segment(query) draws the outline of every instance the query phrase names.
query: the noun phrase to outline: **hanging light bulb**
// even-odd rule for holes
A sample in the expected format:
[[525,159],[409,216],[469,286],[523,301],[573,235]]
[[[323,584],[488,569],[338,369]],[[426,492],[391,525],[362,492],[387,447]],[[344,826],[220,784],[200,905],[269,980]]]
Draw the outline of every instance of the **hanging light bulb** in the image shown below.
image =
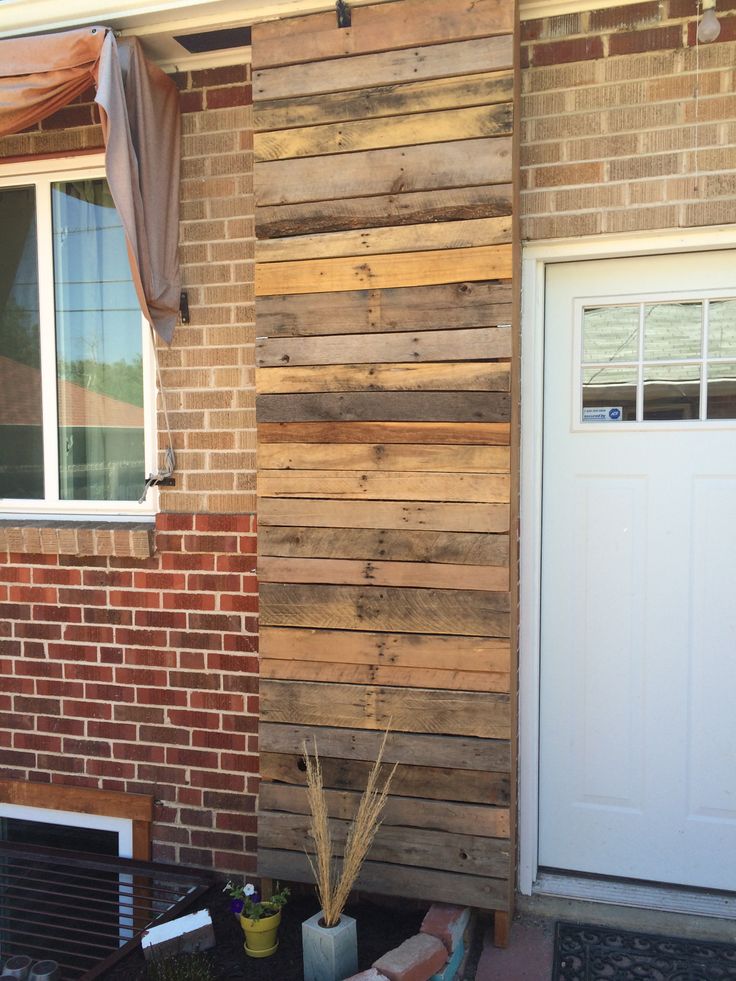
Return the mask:
[[719,37],[721,30],[721,26],[717,18],[715,8],[716,4],[716,0],[703,0],[703,15],[698,26],[697,33],[698,42],[705,43],[714,41]]

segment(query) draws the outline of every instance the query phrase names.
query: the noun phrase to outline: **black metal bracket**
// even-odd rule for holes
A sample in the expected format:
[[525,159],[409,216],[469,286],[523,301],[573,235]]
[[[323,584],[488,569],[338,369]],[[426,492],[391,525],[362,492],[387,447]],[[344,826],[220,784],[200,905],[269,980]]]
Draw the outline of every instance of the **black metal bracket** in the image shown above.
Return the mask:
[[151,474],[145,481],[145,487],[157,486],[172,487],[176,485],[175,477],[171,476],[159,476]]
[[188,293],[185,289],[180,292],[180,302],[179,311],[182,324],[190,324],[190,314],[188,300]]
[[345,0],[336,0],[336,4],[337,22],[338,28],[347,28],[351,27],[351,10]]

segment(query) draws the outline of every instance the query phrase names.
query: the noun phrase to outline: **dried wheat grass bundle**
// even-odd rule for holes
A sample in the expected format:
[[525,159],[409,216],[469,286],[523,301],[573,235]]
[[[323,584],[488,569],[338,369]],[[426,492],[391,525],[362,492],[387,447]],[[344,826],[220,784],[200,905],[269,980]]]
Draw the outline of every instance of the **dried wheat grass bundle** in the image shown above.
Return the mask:
[[322,771],[315,738],[313,759],[309,754],[305,743],[303,748],[306,766],[307,792],[311,815],[309,832],[314,844],[314,859],[307,852],[307,857],[315,878],[317,894],[324,916],[325,925],[329,927],[337,924],[381,823],[380,816],[385,805],[391,783],[398,764],[394,764],[383,785],[379,787],[380,772],[389,729],[385,733],[375,762],[372,767],[355,815],[348,829],[343,857],[339,870],[330,828],[327,803],[324,790]]

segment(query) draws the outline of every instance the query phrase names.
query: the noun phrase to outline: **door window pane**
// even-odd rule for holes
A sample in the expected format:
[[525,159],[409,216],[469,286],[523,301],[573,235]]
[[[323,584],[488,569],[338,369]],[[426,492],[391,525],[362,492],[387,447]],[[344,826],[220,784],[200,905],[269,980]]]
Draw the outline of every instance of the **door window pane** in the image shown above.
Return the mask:
[[633,361],[638,359],[639,331],[639,305],[631,306],[587,308],[584,312],[583,327],[583,362],[602,362]]
[[700,403],[700,367],[696,365],[645,365],[644,369],[643,416],[644,420],[673,420],[698,419]]
[[23,499],[44,499],[44,485],[41,376],[35,194],[33,188],[0,189],[0,498]]
[[666,303],[644,306],[644,360],[675,360],[699,357],[701,353],[702,335],[702,303]]
[[52,195],[59,423],[59,488],[61,500],[138,500],[144,482],[144,428],[141,315],[130,276],[124,234],[105,179],[81,179],[53,184]]
[[708,354],[710,358],[736,357],[736,299],[731,299],[723,301],[712,301],[709,305],[709,329]]
[[707,415],[708,419],[736,419],[736,363],[721,363],[708,365],[708,392]]
[[636,421],[637,369],[633,367],[604,367],[602,368],[584,368],[583,373],[583,422],[603,422]]

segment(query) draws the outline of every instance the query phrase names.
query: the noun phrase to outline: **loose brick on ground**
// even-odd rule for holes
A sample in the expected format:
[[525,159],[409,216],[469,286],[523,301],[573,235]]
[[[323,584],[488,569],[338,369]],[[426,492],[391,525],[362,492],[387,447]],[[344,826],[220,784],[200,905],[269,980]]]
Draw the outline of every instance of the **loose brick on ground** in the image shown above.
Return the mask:
[[427,981],[436,973],[443,969],[448,959],[447,949],[443,943],[435,937],[425,934],[417,934],[407,940],[398,947],[390,951],[374,962],[373,967],[384,974],[389,981]]

